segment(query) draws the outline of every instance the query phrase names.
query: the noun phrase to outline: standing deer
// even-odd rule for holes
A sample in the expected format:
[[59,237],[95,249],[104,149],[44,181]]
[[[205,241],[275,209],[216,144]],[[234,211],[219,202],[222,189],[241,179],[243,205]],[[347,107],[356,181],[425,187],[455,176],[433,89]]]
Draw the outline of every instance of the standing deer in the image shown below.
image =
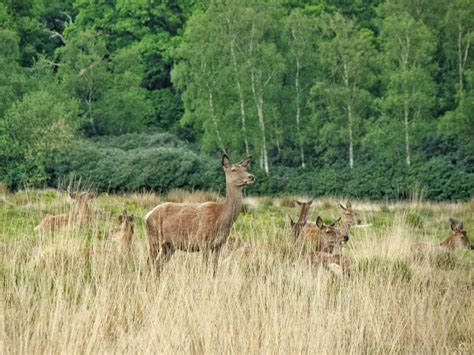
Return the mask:
[[74,193],[69,193],[70,197],[75,200],[74,206],[70,212],[57,215],[47,215],[35,229],[37,231],[44,231],[53,232],[61,228],[68,226],[79,225],[89,223],[92,217],[92,214],[90,210],[88,205],[89,195],[86,191],[78,196]]
[[473,250],[474,246],[470,244],[469,240],[467,236],[467,232],[464,228],[463,223],[453,218],[449,218],[451,229],[453,233],[450,237],[441,243],[440,244],[441,247],[452,250],[458,248],[468,249]]
[[164,203],[156,207],[145,216],[145,220],[149,244],[149,260],[150,264],[154,263],[158,274],[159,274],[163,266],[171,257],[176,250],[191,252],[204,251],[206,261],[210,252],[214,254],[213,269],[216,273],[220,247],[226,242],[233,224],[241,211],[242,199],[242,190],[245,185],[249,185],[255,183],[255,177],[246,170],[252,159],[250,156],[238,163],[232,164],[225,153],[222,158],[222,165],[225,173],[226,185],[226,197],[224,203],[208,202],[200,204],[182,203]]

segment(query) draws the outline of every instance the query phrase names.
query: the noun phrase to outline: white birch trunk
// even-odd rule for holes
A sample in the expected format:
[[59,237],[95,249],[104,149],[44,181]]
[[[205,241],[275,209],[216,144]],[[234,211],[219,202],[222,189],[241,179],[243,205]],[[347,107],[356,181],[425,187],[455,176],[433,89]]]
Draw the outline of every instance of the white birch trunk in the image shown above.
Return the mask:
[[212,91],[208,87],[209,104],[212,120],[214,124],[217,138],[218,139],[218,143],[224,153],[226,153],[225,147],[222,140],[218,126],[218,124],[214,109],[213,96]]
[[[230,49],[234,70],[237,89],[239,94],[240,106],[241,120],[242,128],[244,139],[245,148],[247,156],[250,156],[249,149],[249,145],[247,135],[246,124],[245,103],[243,90],[241,85],[238,67],[235,52],[235,43],[233,37],[230,41]],[[228,27],[230,36],[233,36],[232,30],[229,17],[227,19]]]
[[298,57],[297,56],[296,63],[295,88],[296,92],[296,121],[297,131],[300,149],[301,163],[302,168],[305,168],[304,150],[303,147],[302,137],[300,125],[300,94],[299,83],[300,65],[300,61]]

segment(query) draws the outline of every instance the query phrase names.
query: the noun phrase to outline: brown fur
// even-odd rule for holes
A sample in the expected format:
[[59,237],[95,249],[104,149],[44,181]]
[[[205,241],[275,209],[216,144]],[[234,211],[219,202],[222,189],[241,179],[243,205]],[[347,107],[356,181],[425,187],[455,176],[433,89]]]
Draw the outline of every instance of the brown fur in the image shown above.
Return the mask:
[[299,217],[297,222],[295,222],[289,217],[290,218],[291,228],[291,233],[294,241],[296,241],[301,232],[301,230],[307,222],[310,207],[313,201],[313,199],[310,200],[306,202],[299,201],[295,201],[300,207],[300,212]]
[[120,244],[120,247],[123,253],[129,253],[131,248],[132,239],[134,232],[134,215],[128,215],[125,213],[119,216],[119,221],[120,225],[112,230],[110,235],[110,239],[114,240]]
[[464,224],[461,222],[453,218],[450,218],[450,224],[452,232],[451,236],[440,244],[441,247],[452,250],[458,248],[474,250],[474,246],[470,244],[469,240],[467,236],[467,232],[464,228]]
[[358,217],[356,212],[352,209],[352,205],[350,201],[347,201],[345,206],[341,203],[339,203],[339,207],[342,213],[342,218],[341,229],[347,233],[348,233],[351,226],[356,225],[360,225],[361,221]]
[[340,254],[334,254],[323,252],[313,252],[309,254],[309,257],[312,265],[319,265],[327,268],[331,263],[340,267],[343,273],[347,273],[350,271],[351,263],[349,259]]
[[320,251],[332,253],[335,247],[336,246],[341,244],[347,242],[349,238],[346,231],[342,231],[338,226],[339,219],[328,225],[323,223],[322,219],[318,215],[316,223],[307,223],[302,227],[301,232],[297,240],[305,244],[310,244],[311,251]]
[[58,215],[47,215],[35,229],[37,231],[53,232],[61,228],[68,226],[73,226],[77,225],[86,224],[90,222],[92,215],[88,205],[89,193],[83,193],[76,197],[75,195],[71,195],[71,197],[75,198],[75,202],[74,206],[70,212]]
[[248,157],[238,164],[231,164],[228,158],[225,154],[222,159],[222,163],[226,179],[226,198],[224,202],[208,202],[200,204],[182,203],[165,203],[156,207],[146,215],[145,219],[149,244],[149,259],[151,263],[155,263],[156,269],[159,272],[163,264],[169,260],[175,250],[181,250],[189,252],[203,251],[207,257],[209,252],[214,252],[214,271],[216,270],[219,250],[226,241],[229,235],[230,229],[240,213],[242,202],[242,186],[254,183],[254,176],[247,172],[247,167],[252,157]]

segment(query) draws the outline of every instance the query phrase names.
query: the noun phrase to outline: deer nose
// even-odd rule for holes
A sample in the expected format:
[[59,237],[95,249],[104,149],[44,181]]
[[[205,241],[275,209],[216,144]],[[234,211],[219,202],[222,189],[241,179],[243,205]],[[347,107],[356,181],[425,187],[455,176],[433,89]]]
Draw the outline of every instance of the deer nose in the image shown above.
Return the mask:
[[361,220],[359,219],[357,219],[357,224],[361,224]]
[[249,178],[250,181],[255,181],[255,176],[251,174],[250,174],[248,178]]
[[348,242],[349,238],[348,234],[347,236],[346,234],[344,237],[344,242]]

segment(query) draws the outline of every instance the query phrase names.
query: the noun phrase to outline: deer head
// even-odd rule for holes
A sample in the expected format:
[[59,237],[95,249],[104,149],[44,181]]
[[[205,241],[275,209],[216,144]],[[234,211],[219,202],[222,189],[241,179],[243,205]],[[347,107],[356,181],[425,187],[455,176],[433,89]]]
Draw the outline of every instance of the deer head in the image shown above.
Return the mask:
[[465,249],[473,249],[473,246],[471,245],[467,236],[467,232],[464,228],[464,224],[461,222],[453,218],[449,218],[451,229],[453,233],[447,241],[450,241],[449,245],[446,246],[454,248],[459,246]]
[[323,222],[322,217],[318,216],[316,221],[316,225],[319,229],[321,238],[324,242],[326,248],[332,248],[337,245],[339,245],[343,243],[347,243],[349,239],[348,233],[346,231],[342,231],[339,227],[340,218],[336,220],[332,223],[328,225]]
[[127,214],[125,211],[123,214],[119,215],[118,219],[121,224],[130,224],[134,222],[134,216],[132,215],[127,215]]
[[225,174],[226,178],[226,182],[232,186],[239,187],[252,184],[255,182],[255,176],[247,172],[247,167],[253,158],[250,156],[238,163],[232,164],[225,153],[222,158],[222,164]]
[[350,201],[347,201],[345,206],[341,203],[339,203],[339,207],[341,210],[343,217],[343,221],[345,225],[350,226],[360,224],[361,222],[357,215],[352,208],[352,205]]

